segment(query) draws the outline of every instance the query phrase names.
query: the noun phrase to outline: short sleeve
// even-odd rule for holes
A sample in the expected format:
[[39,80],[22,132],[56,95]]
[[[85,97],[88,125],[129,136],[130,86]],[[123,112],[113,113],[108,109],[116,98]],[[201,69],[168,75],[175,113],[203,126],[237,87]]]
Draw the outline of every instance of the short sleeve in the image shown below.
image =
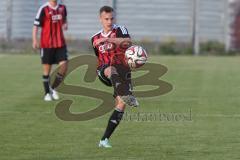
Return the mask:
[[38,12],[35,18],[34,23],[35,26],[40,26],[40,28],[43,24],[43,20],[45,15],[44,8],[42,7],[40,8],[39,8]]
[[67,22],[67,9],[65,5],[64,6],[64,15],[63,19],[64,23]]
[[130,38],[129,32],[128,31],[126,27],[122,26],[118,26],[117,31],[117,37],[122,38]]

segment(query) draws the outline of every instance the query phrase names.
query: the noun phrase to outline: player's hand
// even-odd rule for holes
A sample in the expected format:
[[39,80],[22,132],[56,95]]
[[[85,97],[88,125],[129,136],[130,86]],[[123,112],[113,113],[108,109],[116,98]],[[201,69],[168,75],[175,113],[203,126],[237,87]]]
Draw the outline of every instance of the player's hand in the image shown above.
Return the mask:
[[64,31],[68,30],[68,24],[66,23],[64,24],[63,24],[62,28],[63,26],[63,30],[66,30]]
[[39,44],[37,40],[33,40],[33,41],[32,45],[33,49],[39,49]]

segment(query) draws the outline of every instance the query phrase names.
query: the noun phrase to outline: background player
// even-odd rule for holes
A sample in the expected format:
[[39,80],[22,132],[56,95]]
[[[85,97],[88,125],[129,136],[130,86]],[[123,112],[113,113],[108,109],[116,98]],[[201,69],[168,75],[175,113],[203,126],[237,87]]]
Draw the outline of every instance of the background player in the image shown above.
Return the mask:
[[132,94],[131,89],[131,72],[128,66],[126,65],[124,53],[126,49],[121,48],[116,40],[127,38],[129,39],[130,37],[126,28],[125,27],[114,24],[114,9],[108,6],[103,6],[100,10],[100,21],[102,25],[103,29],[97,33],[92,37],[92,42],[95,53],[98,58],[98,64],[97,73],[99,78],[105,85],[114,87],[115,109],[110,118],[107,127],[103,136],[99,143],[99,147],[104,147],[108,148],[112,146],[109,143],[109,139],[113,132],[120,122],[124,113],[125,104],[132,106],[138,106],[138,103],[136,99]]
[[[38,37],[37,39],[38,32],[38,28],[41,27],[41,38],[40,42],[41,54],[41,59],[43,66],[43,81],[45,92],[44,100],[47,101],[56,100],[60,99],[55,89],[62,82],[64,77],[67,70],[67,59],[68,61],[67,49],[63,32],[63,28],[66,31],[68,27],[67,22],[67,13],[66,6],[58,3],[57,0],[50,0],[42,5],[39,9],[35,19],[34,24],[32,36],[32,45],[34,49],[39,48]],[[50,75],[52,64],[59,64],[60,68],[51,87],[50,87],[49,83],[50,79],[49,75]]]

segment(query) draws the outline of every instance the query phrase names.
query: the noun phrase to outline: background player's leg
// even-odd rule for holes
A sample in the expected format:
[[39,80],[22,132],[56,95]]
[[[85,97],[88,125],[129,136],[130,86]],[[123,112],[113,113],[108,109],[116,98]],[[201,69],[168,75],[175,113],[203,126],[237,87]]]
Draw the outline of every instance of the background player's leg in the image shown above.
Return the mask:
[[58,100],[59,99],[59,95],[58,94],[56,90],[55,92],[55,88],[56,88],[61,84],[64,79],[65,75],[67,71],[67,62],[65,59],[64,61],[60,61],[59,64],[59,70],[51,87],[52,88],[51,93],[52,91],[52,97],[54,100]]
[[43,84],[45,92],[45,95],[44,100],[46,101],[50,101],[52,100],[50,94],[50,89],[49,82],[50,78],[49,76],[51,69],[51,65],[47,64],[43,64]]
[[51,65],[47,64],[43,64],[43,82],[45,93],[45,94],[50,93],[49,84],[49,76],[51,69]]
[[62,61],[60,62],[59,63],[59,67],[60,67],[58,72],[53,83],[51,87],[53,88],[51,89],[54,89],[58,87],[61,83],[62,82],[67,71],[68,66],[68,62],[66,61]]

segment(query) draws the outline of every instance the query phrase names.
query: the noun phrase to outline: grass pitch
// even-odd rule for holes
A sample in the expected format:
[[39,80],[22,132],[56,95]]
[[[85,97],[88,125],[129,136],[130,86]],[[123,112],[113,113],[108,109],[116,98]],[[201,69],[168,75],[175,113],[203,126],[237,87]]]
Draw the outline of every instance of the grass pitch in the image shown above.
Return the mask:
[[[96,147],[104,131],[109,117],[109,113],[99,118],[83,122],[68,122],[60,120],[56,117],[54,110],[57,102],[53,102],[47,103],[42,100],[43,92],[41,78],[41,68],[39,56],[27,55],[12,55],[2,54],[0,58],[0,149],[0,160],[7,160],[124,160],[185,160],[187,159],[192,160],[221,159],[225,160],[240,159],[240,155],[239,151],[240,145],[240,131],[239,127],[240,121],[240,76],[239,72],[240,62],[240,57],[151,57],[150,61],[164,65],[168,68],[168,72],[160,78],[172,84],[174,88],[171,92],[165,95],[153,98],[144,99],[144,98],[139,99],[142,107],[135,109],[128,108],[126,112],[137,115],[139,113],[154,113],[157,115],[178,115],[180,118],[166,118],[154,120],[136,119],[124,119],[119,126],[111,139],[112,149],[104,149]],[[71,108],[71,112],[82,112],[91,109],[89,106],[96,106],[100,101],[81,96],[77,96],[61,95],[62,99],[73,99],[75,102]],[[67,83],[79,85],[83,85],[82,75],[84,72],[84,68],[80,68],[74,72],[66,80]],[[100,87],[103,91],[107,88],[97,81],[93,85],[93,87]],[[185,119],[181,119],[181,116],[189,117]]]

